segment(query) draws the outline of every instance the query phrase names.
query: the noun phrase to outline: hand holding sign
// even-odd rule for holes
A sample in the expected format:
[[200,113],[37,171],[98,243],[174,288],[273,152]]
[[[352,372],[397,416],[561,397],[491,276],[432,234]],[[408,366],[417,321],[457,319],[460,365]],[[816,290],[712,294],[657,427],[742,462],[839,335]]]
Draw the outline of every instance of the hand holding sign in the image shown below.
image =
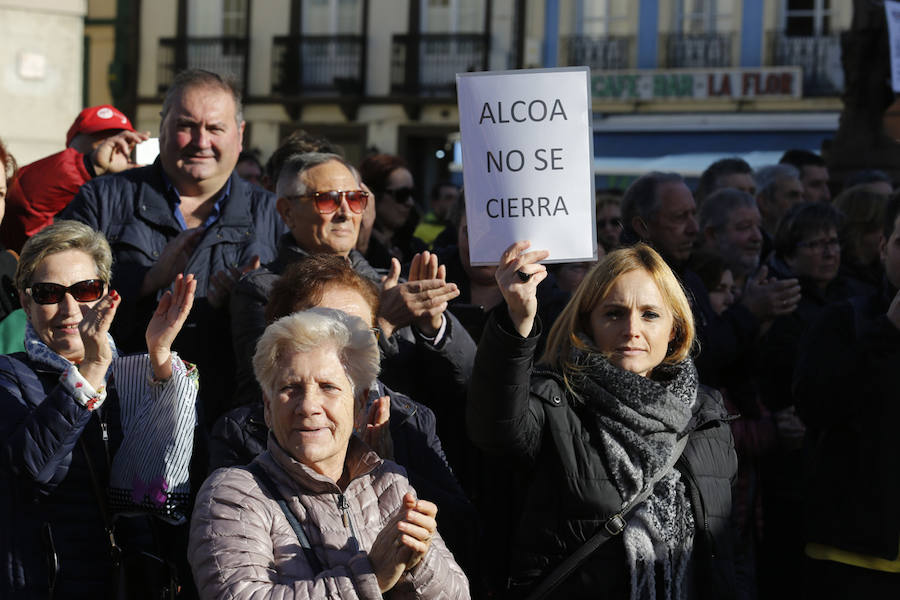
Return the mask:
[[539,251],[525,252],[531,245],[529,241],[519,241],[508,247],[502,254],[495,274],[495,278],[507,304],[508,312],[514,326],[522,337],[527,337],[532,329],[537,309],[537,299],[536,294],[538,284],[547,277],[546,267],[537,263],[549,257],[549,252],[545,250]]

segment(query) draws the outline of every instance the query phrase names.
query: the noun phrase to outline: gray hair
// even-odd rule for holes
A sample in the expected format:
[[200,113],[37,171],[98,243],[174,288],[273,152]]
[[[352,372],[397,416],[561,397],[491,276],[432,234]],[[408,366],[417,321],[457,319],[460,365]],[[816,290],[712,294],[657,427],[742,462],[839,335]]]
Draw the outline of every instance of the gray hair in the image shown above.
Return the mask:
[[343,165],[352,173],[358,184],[360,179],[358,171],[341,156],[333,153],[309,152],[308,153],[294,154],[287,158],[281,167],[276,185],[276,192],[279,197],[285,197],[295,195],[303,195],[307,192],[306,185],[302,180],[302,174],[313,168],[329,162],[335,161]]
[[659,210],[660,202],[658,190],[661,185],[672,182],[683,183],[685,179],[680,175],[673,172],[667,173],[653,171],[640,177],[629,186],[622,199],[622,216],[625,229],[633,233],[632,222],[635,216],[640,218],[648,224]]
[[757,209],[756,199],[748,193],[732,188],[722,188],[709,195],[701,208],[698,218],[700,231],[711,228],[715,231],[719,231],[727,225],[731,212],[738,208],[750,208]]
[[71,220],[57,220],[31,237],[23,246],[15,273],[15,288],[22,292],[31,285],[34,272],[47,256],[69,250],[79,250],[90,256],[96,266],[98,278],[108,283],[111,279],[112,255],[110,246],[103,234],[80,222]]
[[800,179],[800,174],[797,168],[788,164],[777,164],[760,167],[753,175],[757,185],[757,195],[767,198],[771,198],[775,193],[777,184],[781,179],[790,178]]
[[201,69],[186,69],[176,75],[172,84],[168,89],[164,98],[160,114],[162,121],[166,118],[176,100],[180,98],[186,89],[206,87],[215,88],[227,93],[232,97],[235,105],[235,118],[238,128],[243,121],[243,111],[241,94],[237,83],[229,77],[224,77],[216,73]]
[[279,360],[294,353],[303,353],[322,348],[335,348],[345,373],[352,384],[354,396],[370,388],[378,375],[380,356],[375,336],[363,320],[335,309],[316,307],[282,317],[268,326],[257,344],[253,360],[254,374],[264,393],[270,397],[274,396],[277,377],[280,369]]

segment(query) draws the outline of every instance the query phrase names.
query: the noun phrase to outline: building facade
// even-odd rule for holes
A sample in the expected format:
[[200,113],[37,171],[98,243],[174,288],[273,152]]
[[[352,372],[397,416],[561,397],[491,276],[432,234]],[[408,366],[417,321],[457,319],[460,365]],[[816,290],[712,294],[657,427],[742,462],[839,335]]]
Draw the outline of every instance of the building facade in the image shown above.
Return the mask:
[[0,115],[0,136],[21,165],[63,149],[66,132],[82,106],[82,65],[86,0],[0,0]]

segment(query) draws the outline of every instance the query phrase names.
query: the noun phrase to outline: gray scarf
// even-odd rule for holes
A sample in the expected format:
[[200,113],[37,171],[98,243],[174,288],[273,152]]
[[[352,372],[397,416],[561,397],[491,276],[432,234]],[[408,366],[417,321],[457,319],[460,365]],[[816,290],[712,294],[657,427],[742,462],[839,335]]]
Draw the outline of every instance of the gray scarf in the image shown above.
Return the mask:
[[[600,353],[574,349],[572,358],[576,367],[569,377],[573,388],[596,422],[600,452],[606,460],[610,477],[623,499],[623,507],[637,495],[666,463],[679,436],[687,427],[697,395],[698,379],[693,363],[689,359],[676,365],[659,365],[650,379],[615,367]],[[673,469],[657,482],[651,495],[635,510],[623,534],[627,560],[630,568],[632,600],[656,599],[657,595],[657,564],[664,580],[662,588],[666,600],[682,600],[686,595],[686,574],[693,544],[694,520],[679,470]]]

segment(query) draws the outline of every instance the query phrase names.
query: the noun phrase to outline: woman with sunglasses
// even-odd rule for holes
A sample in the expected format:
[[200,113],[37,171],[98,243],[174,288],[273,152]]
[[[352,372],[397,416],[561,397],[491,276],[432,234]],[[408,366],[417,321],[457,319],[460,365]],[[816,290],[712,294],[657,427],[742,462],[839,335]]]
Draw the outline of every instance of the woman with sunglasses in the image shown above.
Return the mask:
[[409,263],[414,255],[427,249],[427,245],[413,235],[420,217],[415,201],[414,181],[405,161],[399,156],[387,154],[378,154],[367,157],[360,165],[359,171],[361,179],[373,191],[376,213],[374,226],[366,255],[366,259],[374,268],[388,270],[391,266],[391,258],[397,258],[401,264]]
[[[29,239],[22,250],[15,281],[26,316],[25,352],[0,356],[0,434],[4,460],[0,469],[0,504],[4,510],[0,539],[6,566],[0,577],[0,596],[19,598],[105,598],[110,588],[111,548],[98,492],[107,488],[114,456],[125,441],[122,422],[131,430],[128,406],[146,407],[158,403],[194,402],[197,391],[194,373],[169,349],[190,311],[196,285],[191,275],[177,278],[173,290],[164,293],[146,331],[147,355],[119,358],[108,331],[122,298],[109,287],[112,258],[110,247],[103,235],[76,221],[58,221]],[[119,544],[126,537],[116,525]]]

